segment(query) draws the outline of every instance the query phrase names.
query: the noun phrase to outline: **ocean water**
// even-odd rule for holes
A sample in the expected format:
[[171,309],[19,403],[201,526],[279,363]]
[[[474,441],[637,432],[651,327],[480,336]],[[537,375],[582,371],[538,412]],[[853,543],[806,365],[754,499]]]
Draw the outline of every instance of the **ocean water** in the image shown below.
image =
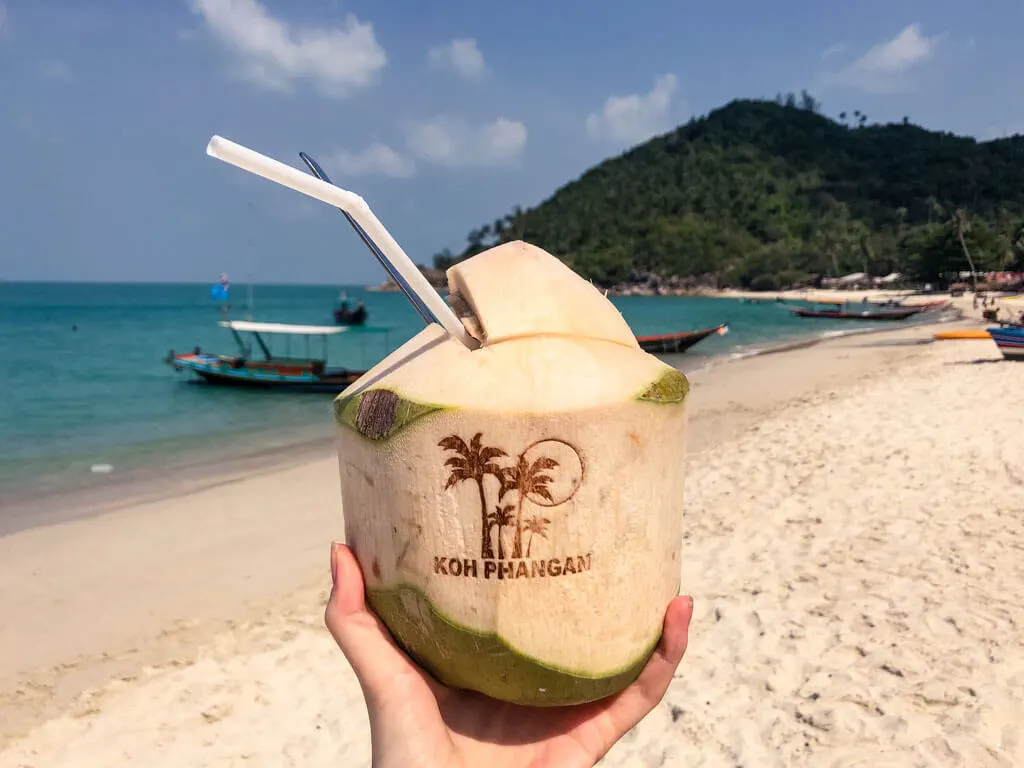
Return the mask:
[[[0,498],[107,482],[111,476],[178,465],[208,465],[219,460],[331,439],[331,395],[233,390],[196,383],[190,374],[179,373],[163,362],[170,349],[233,353],[236,345],[229,331],[218,326],[220,311],[210,297],[209,285],[0,283]],[[637,334],[666,333],[730,323],[729,335],[711,337],[670,362],[691,370],[721,356],[735,355],[806,336],[838,331],[835,321],[799,319],[777,303],[751,304],[729,299],[666,297],[624,297],[612,299]],[[354,330],[329,338],[329,363],[366,368],[422,329],[422,321],[402,294],[365,292],[361,287],[343,287],[350,301],[364,300],[374,332]],[[254,286],[252,318],[260,321],[329,325],[341,286]],[[246,319],[247,287],[232,287],[232,318]],[[869,323],[841,323],[839,330],[853,330]],[[304,345],[292,348],[292,353],[305,354]]]

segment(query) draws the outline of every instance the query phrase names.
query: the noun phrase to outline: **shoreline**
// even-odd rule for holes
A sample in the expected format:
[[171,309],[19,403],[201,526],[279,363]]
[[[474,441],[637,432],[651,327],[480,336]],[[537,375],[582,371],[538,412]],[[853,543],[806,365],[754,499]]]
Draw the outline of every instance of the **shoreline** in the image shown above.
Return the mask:
[[[307,419],[308,413],[283,427],[250,426],[223,430],[216,434],[183,436],[160,439],[156,435],[135,444],[98,443],[73,455],[63,453],[49,460],[37,450],[30,458],[8,457],[0,465],[0,484],[4,488],[5,504],[0,516],[0,534],[32,525],[31,515],[50,521],[62,519],[67,500],[77,504],[77,494],[88,494],[100,505],[110,495],[131,494],[149,480],[159,482],[168,474],[189,479],[194,475],[220,471],[233,472],[237,467],[265,466],[264,454],[284,450],[294,453],[308,453],[331,443],[330,417]],[[681,356],[665,359],[687,373],[706,367],[714,367],[729,359],[766,354],[806,342],[813,343],[828,332],[820,327],[803,328],[796,324],[770,339],[745,338],[750,327],[733,324],[733,334],[720,342],[717,337]],[[832,326],[836,334],[859,333],[863,323],[836,322]],[[733,312],[726,302],[717,319],[727,321]],[[329,400],[324,399],[323,414],[329,413]],[[890,330],[888,323],[878,325],[877,330]],[[915,320],[901,322],[899,327],[909,327]],[[812,325],[829,321],[806,321]]]
[[[259,464],[184,482],[179,477],[117,498],[63,502],[70,518],[0,536],[0,557],[7,566],[0,578],[0,614],[17,619],[0,628],[0,745],[70,707],[79,707],[114,680],[122,686],[142,676],[195,663],[218,638],[266,624],[267,617],[322,612],[329,540],[343,540],[343,520],[334,451],[322,446],[305,456],[264,456]],[[691,413],[687,462],[696,461],[748,433],[777,412],[827,393],[833,398],[926,356],[931,326],[919,326],[820,340],[790,350],[729,361],[692,374],[694,407]],[[51,632],[58,625],[77,627],[70,637]]]
[[[58,524],[115,510],[126,506],[157,501],[244,480],[260,473],[298,466],[333,453],[333,425],[328,418],[320,425],[302,425],[285,432],[246,434],[219,441],[212,447],[172,451],[170,463],[160,461],[155,454],[149,462],[105,475],[86,475],[60,486],[40,488],[29,484],[21,488],[8,489],[4,513],[0,518],[0,537],[32,528]],[[901,322],[898,327],[882,325],[825,331],[809,331],[764,344],[738,348],[707,356],[684,354],[662,356],[666,362],[692,378],[725,365],[764,356],[776,355],[858,336],[898,333],[919,328],[959,323],[972,323],[972,319],[936,316],[925,320]],[[251,439],[264,439],[270,434],[278,436],[277,445],[250,448]]]

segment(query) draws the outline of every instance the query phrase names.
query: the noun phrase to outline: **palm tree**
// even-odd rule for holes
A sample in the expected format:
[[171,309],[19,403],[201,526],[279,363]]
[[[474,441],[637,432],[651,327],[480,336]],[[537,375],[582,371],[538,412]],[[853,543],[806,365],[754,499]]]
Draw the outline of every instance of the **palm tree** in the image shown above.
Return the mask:
[[515,533],[512,558],[522,558],[522,505],[527,496],[533,494],[551,503],[552,497],[547,485],[552,482],[552,478],[543,472],[558,467],[558,462],[551,458],[542,456],[531,463],[527,462],[525,455],[521,453],[514,466],[506,468],[504,474],[505,478],[502,488],[502,494],[515,489],[518,494],[515,522]]
[[488,535],[491,528],[496,526],[498,529],[497,535],[498,549],[498,560],[505,560],[504,544],[502,537],[502,529],[512,524],[516,520],[513,514],[514,508],[512,504],[506,504],[508,505],[496,506],[495,511],[489,514],[487,520],[487,525]]
[[902,234],[905,224],[908,213],[908,208],[904,206],[901,206],[896,209],[897,216],[899,221],[898,226],[898,230],[899,234]]
[[1020,262],[1024,264],[1024,222],[1014,230],[1012,237],[1012,242],[1011,246],[1014,263]]
[[449,457],[444,464],[450,468],[450,473],[445,486],[446,491],[460,482],[470,480],[476,482],[479,490],[482,529],[481,536],[481,559],[495,559],[490,537],[490,526],[483,481],[487,475],[491,475],[503,482],[504,475],[502,467],[492,460],[507,455],[503,450],[495,447],[483,447],[481,441],[482,433],[475,433],[468,446],[460,437],[453,435],[443,438],[438,445],[445,450],[454,451],[457,455]]
[[530,557],[534,535],[539,535],[546,538],[547,534],[547,526],[552,522],[549,518],[535,517],[527,518],[523,523],[523,529],[529,532],[530,536],[527,545],[525,557]]
[[961,208],[957,208],[954,212],[952,219],[952,223],[968,263],[971,274],[971,279],[974,292],[977,293],[977,282],[976,273],[973,260],[965,241],[965,233],[970,231],[970,223],[966,216],[966,212]]

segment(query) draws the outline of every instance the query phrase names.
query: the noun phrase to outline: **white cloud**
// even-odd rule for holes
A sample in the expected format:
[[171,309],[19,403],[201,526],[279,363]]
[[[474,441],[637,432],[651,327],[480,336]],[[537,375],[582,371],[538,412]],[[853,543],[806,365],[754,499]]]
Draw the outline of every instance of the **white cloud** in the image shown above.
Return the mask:
[[376,40],[372,23],[362,23],[350,13],[341,25],[334,27],[294,27],[274,17],[256,0],[192,0],[193,10],[203,18],[209,31],[236,55],[243,76],[265,87],[280,90],[290,90],[296,80],[306,79],[315,83],[325,94],[341,97],[372,84],[387,62],[387,54]]
[[670,110],[678,81],[674,74],[666,74],[657,78],[653,87],[647,94],[633,94],[626,96],[612,96],[607,99],[600,113],[590,113],[586,119],[587,130],[593,138],[633,144],[643,141],[671,127]]
[[838,43],[828,47],[822,53],[822,59],[825,60],[844,53],[848,48],[846,44],[842,43]]
[[356,154],[341,149],[328,159],[328,163],[338,169],[342,174],[350,176],[382,175],[397,178],[408,178],[415,174],[415,164],[411,159],[400,154],[386,144],[375,142]]
[[37,115],[30,109],[22,108],[15,113],[14,124],[18,131],[24,135],[27,139],[51,146],[57,146],[64,143],[64,137],[60,134],[58,129],[54,129],[51,123],[38,119]]
[[467,80],[479,80],[484,76],[486,69],[484,58],[474,39],[454,39],[445,45],[431,48],[428,53],[428,59],[433,65],[452,69],[460,76]]
[[410,150],[421,159],[432,164],[446,167],[497,166],[514,164],[524,150],[527,138],[527,128],[522,122],[501,118],[489,123],[474,125],[461,119],[443,116],[413,124],[410,130],[407,142]]
[[906,76],[913,70],[932,58],[943,36],[939,35],[928,37],[921,33],[920,25],[915,23],[908,26],[892,39],[876,44],[854,62],[833,74],[825,76],[823,86],[838,85],[856,89],[868,93],[893,93],[909,88]]
[[39,73],[44,79],[55,80],[69,81],[73,79],[73,76],[69,66],[59,59],[49,59],[41,62],[39,66]]

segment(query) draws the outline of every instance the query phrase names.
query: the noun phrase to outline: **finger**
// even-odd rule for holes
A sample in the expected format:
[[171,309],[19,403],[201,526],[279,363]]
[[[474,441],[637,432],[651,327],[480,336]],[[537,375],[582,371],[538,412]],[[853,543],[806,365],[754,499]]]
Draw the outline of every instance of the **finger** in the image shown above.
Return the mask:
[[604,713],[612,724],[616,740],[633,727],[661,701],[685,653],[688,642],[688,631],[693,609],[693,600],[689,597],[677,597],[669,603],[664,621],[662,637],[657,648],[636,681],[616,697]]
[[409,662],[396,646],[383,625],[366,606],[363,576],[359,565],[351,549],[343,544],[333,544],[331,554],[332,588],[325,612],[325,624],[366,689],[373,691],[386,684],[387,680],[407,669]]
[[325,623],[355,672],[366,697],[374,700],[394,686],[404,676],[413,675],[434,688],[436,684],[425,676],[398,647],[382,622],[368,609],[365,599],[365,589],[362,571],[351,549],[343,544],[332,544],[331,558],[332,588],[325,612]]

